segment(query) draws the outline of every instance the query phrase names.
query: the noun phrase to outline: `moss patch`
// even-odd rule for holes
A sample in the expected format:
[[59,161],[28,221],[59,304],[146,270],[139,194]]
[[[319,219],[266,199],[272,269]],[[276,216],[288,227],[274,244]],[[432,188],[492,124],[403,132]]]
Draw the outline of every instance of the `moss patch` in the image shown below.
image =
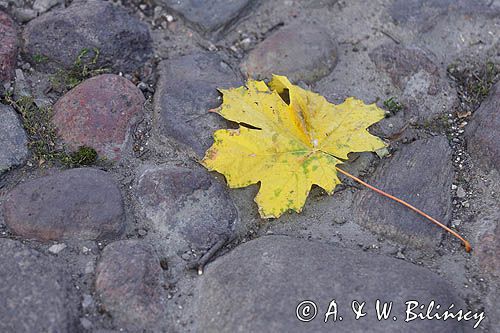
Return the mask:
[[488,95],[493,84],[499,80],[500,76],[500,66],[490,61],[483,63],[464,62],[456,61],[447,66],[447,71],[448,75],[457,85],[457,93],[462,105],[469,109],[469,110],[473,112]]
[[52,109],[47,107],[38,107],[31,96],[25,96],[15,100],[10,95],[6,95],[3,102],[12,106],[21,117],[23,125],[29,140],[28,145],[39,165],[46,163],[56,163],[69,168],[91,165],[97,162],[97,153],[93,148],[82,146],[76,152],[66,153],[63,146],[58,143],[58,138],[56,130],[51,122],[52,113]]
[[90,78],[90,77],[109,72],[109,69],[96,66],[100,54],[99,49],[95,48],[92,49],[84,48],[79,53],[73,65],[70,69],[59,69],[50,79],[52,87],[55,91],[63,92],[71,89],[86,79]]
[[395,98],[397,97],[390,97],[383,102],[384,107],[393,115],[402,110],[405,107]]
[[71,160],[70,161],[72,165],[82,166],[94,164],[97,160],[98,155],[97,154],[97,153],[93,148],[85,146],[81,146],[77,151],[72,153],[69,155]]

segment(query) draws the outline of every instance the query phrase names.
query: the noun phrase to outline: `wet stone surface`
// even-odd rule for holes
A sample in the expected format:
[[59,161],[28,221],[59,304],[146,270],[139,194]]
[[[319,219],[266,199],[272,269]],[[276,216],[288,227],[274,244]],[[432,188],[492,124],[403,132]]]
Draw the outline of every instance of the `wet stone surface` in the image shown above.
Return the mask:
[[5,222],[12,232],[25,238],[45,241],[67,239],[112,239],[120,236],[124,230],[124,208],[120,191],[113,179],[104,171],[88,168],[73,169],[25,182],[15,187],[8,195],[4,203],[3,212]]

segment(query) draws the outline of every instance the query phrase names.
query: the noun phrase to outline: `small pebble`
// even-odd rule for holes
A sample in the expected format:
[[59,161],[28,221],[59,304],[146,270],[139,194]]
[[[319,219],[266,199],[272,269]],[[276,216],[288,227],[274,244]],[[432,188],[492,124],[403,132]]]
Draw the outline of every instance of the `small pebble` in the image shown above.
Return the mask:
[[405,259],[405,255],[400,251],[398,251],[396,255],[396,258],[401,259]]
[[58,243],[60,244],[55,244],[51,246],[48,250],[50,253],[57,254],[63,250],[67,247],[67,245],[63,243]]
[[91,321],[86,318],[80,318],[80,322],[83,328],[87,330],[91,329],[93,325]]
[[464,189],[460,186],[459,187],[458,185],[456,194],[458,198],[462,198],[466,197],[466,193]]
[[87,274],[92,274],[94,271],[94,263],[92,259],[91,261],[87,262],[86,266],[85,267],[84,273]]
[[83,307],[85,309],[91,306],[94,302],[94,301],[91,295],[87,294],[83,294],[82,308]]
[[137,86],[141,91],[148,91],[149,89],[148,85],[145,83],[141,81],[141,82],[138,83]]

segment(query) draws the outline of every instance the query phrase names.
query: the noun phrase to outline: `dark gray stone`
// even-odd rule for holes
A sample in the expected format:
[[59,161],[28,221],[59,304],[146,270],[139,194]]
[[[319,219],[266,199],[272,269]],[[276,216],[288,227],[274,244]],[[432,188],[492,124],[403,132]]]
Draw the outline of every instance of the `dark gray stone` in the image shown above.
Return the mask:
[[30,8],[18,8],[14,7],[12,11],[12,16],[20,23],[26,23],[33,19],[37,17],[38,12]]
[[299,4],[305,8],[320,9],[326,7],[331,7],[337,3],[339,1],[337,0],[310,0],[306,1],[303,1]]
[[1,104],[0,105],[0,142],[2,143],[0,146],[0,174],[1,174],[12,167],[22,164],[26,159],[28,155],[27,140],[26,135],[20,121],[15,112],[11,107]]
[[[152,42],[147,25],[130,15],[123,9],[108,2],[95,0],[73,2],[71,6],[65,9],[51,11],[29,22],[23,31],[24,51],[33,66],[40,70],[51,70],[62,67],[67,69],[72,67],[81,51],[86,48],[91,50],[95,48],[99,49],[100,55],[95,66],[112,68],[117,71],[131,72],[144,64],[152,54]],[[43,55],[44,60],[40,60]]]
[[33,9],[37,11],[39,13],[44,13],[46,12],[53,7],[60,4],[64,2],[63,0],[35,0],[33,4]]
[[110,313],[118,327],[123,327],[131,331],[140,331],[144,330],[159,331],[159,328],[165,325],[165,302],[162,294],[163,288],[162,270],[159,259],[151,245],[135,240],[124,240],[115,242],[107,246],[103,251],[101,259],[96,269],[96,291],[100,296],[104,309]]
[[214,53],[195,53],[171,60],[163,61],[160,65],[160,75],[154,99],[155,119],[155,126],[160,135],[170,137],[192,148],[199,156],[203,156],[205,151],[209,148],[213,141],[213,132],[217,129],[225,127],[225,121],[218,115],[207,111],[221,105],[221,99],[217,89],[222,88],[236,87],[241,85],[237,76],[225,62]]
[[13,240],[0,239],[0,312],[1,316],[0,327],[0,332],[76,332],[78,323],[77,299],[72,293],[72,285],[68,279],[69,275],[60,265],[51,258]]
[[[207,266],[198,288],[196,301],[198,305],[196,310],[198,331],[203,332],[330,332],[422,332],[464,332],[463,322],[452,321],[420,320],[405,322],[406,301],[414,300],[427,305],[432,299],[446,308],[452,303],[463,309],[463,304],[452,287],[440,277],[425,269],[400,260],[343,248],[323,243],[282,236],[266,236],[238,246],[230,252]],[[304,300],[314,301],[317,305],[317,316],[311,322],[300,322],[296,316],[296,307]],[[390,319],[380,321],[376,320],[375,303],[377,299],[386,302],[393,301],[393,306]],[[332,299],[336,301],[342,321],[332,322],[332,315],[325,324],[325,314]],[[367,315],[356,321],[350,307],[353,300],[366,301],[364,308]],[[397,317],[397,321],[392,320],[393,315]]]
[[177,12],[190,22],[202,30],[209,31],[214,31],[222,28],[237,20],[252,4],[255,0],[206,0],[202,1],[198,0],[185,0],[181,1],[177,0],[155,0],[159,3],[165,4],[169,8]]
[[13,79],[19,43],[18,37],[17,28],[13,20],[4,12],[0,11],[0,93],[3,88],[3,83]]
[[315,25],[300,23],[295,23],[279,30],[267,38],[254,49],[250,52],[248,57],[241,67],[242,72],[247,74],[248,76],[260,79],[271,78],[271,74],[285,75],[293,81],[303,81],[307,83],[312,83],[321,78],[329,74],[335,66],[337,61],[337,50],[334,38],[321,28]]
[[4,205],[4,216],[5,222],[12,232],[25,238],[31,238],[43,241],[67,239],[110,239],[120,236],[124,229],[124,210],[123,203],[119,188],[110,176],[104,171],[88,168],[73,169],[25,182],[15,187],[7,196]]
[[437,93],[439,81],[439,68],[434,64],[423,50],[414,47],[406,48],[392,42],[378,46],[369,53],[369,57],[374,63],[378,69],[383,71],[388,75],[395,86],[404,91],[409,79],[420,71],[425,71],[431,75],[432,79],[431,83],[428,88],[428,94],[433,95]]
[[442,77],[438,67],[430,58],[435,58],[421,49],[414,47],[405,47],[392,43],[388,43],[377,46],[368,55],[382,76],[386,74],[394,86],[402,92],[397,99],[404,107],[394,116],[384,119],[374,126],[375,134],[382,135],[388,137],[398,134],[410,124],[420,124],[428,127],[442,115],[443,110],[448,110],[454,107],[457,102],[456,94],[445,77]]
[[143,171],[138,180],[135,192],[139,203],[141,212],[159,233],[168,237],[167,243],[169,250],[173,252],[194,249],[208,249],[222,238],[231,236],[237,214],[235,207],[226,190],[219,182],[215,181],[209,173],[199,169],[193,170],[180,167],[163,168],[159,167],[153,167]]
[[[429,139],[420,140],[403,147],[391,157],[382,162],[379,166],[374,177],[368,183],[411,204],[422,210],[442,223],[449,224],[451,209],[451,184],[453,177],[451,150],[446,137],[434,137]],[[416,213],[397,203],[370,190],[366,189],[360,192],[355,200],[358,224],[359,223],[383,235],[394,238],[404,243],[409,242],[417,246],[427,246],[434,247],[439,244],[443,234],[443,230]]]
[[488,13],[493,14],[488,5],[491,1],[487,0],[478,0],[474,1],[466,0],[396,0],[389,8],[389,14],[396,23],[401,24],[406,24],[419,31],[425,31],[429,29],[443,16],[451,12],[468,13],[474,13],[475,15]]
[[141,91],[131,82],[122,76],[111,74],[103,74],[86,80],[60,98],[54,106],[54,114],[52,120],[56,127],[60,136],[69,149],[76,150],[81,146],[93,147],[100,155],[109,159],[118,160],[127,149],[130,142],[129,135],[132,127],[142,118],[145,99]]
[[495,168],[500,171],[500,84],[496,83],[492,88],[489,96],[474,113],[471,121],[466,130],[467,148],[469,152],[474,158],[477,163],[487,168]]

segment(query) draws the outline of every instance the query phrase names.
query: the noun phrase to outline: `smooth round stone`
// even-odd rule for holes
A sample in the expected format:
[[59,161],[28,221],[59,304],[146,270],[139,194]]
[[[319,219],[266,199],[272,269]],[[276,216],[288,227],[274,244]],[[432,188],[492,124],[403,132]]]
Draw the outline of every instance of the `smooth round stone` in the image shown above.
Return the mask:
[[68,170],[25,182],[15,187],[7,196],[3,206],[3,211],[5,223],[13,233],[24,238],[35,239],[43,241],[68,239],[107,240],[119,237],[123,233],[125,215],[123,201],[118,186],[106,172],[100,170],[88,168],[80,168]]
[[50,71],[59,68],[71,69],[83,49],[93,50],[95,48],[99,50],[99,56],[94,67],[99,68],[103,67],[112,68],[117,71],[131,72],[142,66],[152,55],[152,40],[147,25],[136,18],[128,14],[126,10],[107,1],[93,0],[86,1],[74,1],[68,8],[52,10],[30,21],[26,26],[23,32],[24,45],[23,50],[34,67],[39,70]]
[[100,156],[113,160],[118,160],[129,146],[129,136],[131,128],[143,115],[143,107],[145,99],[141,91],[130,81],[118,75],[110,74],[103,74],[86,80],[63,96],[54,106],[54,114],[52,120],[56,127],[59,134],[69,149],[76,150],[81,146],[86,146],[94,148]]
[[295,23],[285,27],[274,33],[257,46],[249,55],[241,67],[242,72],[251,77],[259,79],[270,79],[272,74],[284,75],[293,81],[303,81],[307,83],[312,83],[328,75],[333,69],[337,62],[337,49],[335,40],[327,31],[315,25],[299,23]]
[[[197,332],[330,332],[335,331],[346,332],[464,332],[465,323],[454,320],[413,320],[405,323],[408,301],[414,300],[425,307],[433,300],[447,309],[452,302],[457,309],[466,308],[451,285],[439,276],[423,268],[397,259],[344,248],[320,242],[283,236],[265,236],[241,245],[208,265],[196,291],[195,305]],[[376,300],[383,302],[393,302],[389,318],[379,321],[376,316]],[[356,320],[351,305],[353,301],[366,302],[363,309],[367,315]],[[333,311],[332,300],[336,303],[337,316],[327,314],[329,309]],[[316,312],[313,306],[310,302],[315,302]]]

